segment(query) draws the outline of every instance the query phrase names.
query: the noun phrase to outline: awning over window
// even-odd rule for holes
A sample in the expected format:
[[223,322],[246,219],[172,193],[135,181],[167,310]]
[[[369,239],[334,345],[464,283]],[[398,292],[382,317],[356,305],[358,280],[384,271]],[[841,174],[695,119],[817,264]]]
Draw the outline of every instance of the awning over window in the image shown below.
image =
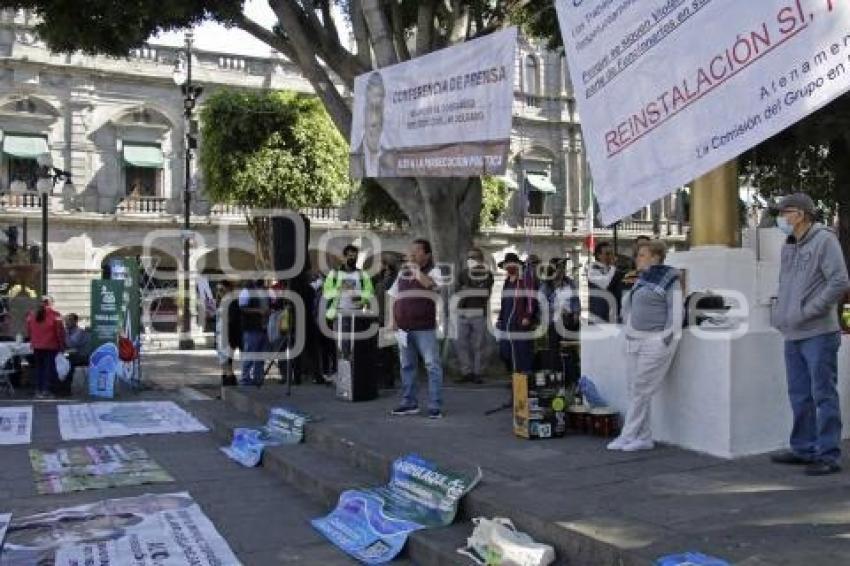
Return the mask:
[[48,153],[48,147],[46,138],[42,136],[24,135],[16,135],[6,134],[3,141],[3,152],[12,157],[28,159],[36,159],[43,154]]
[[549,177],[543,174],[527,173],[525,177],[530,189],[539,192],[552,194],[557,193],[557,189],[552,183]]
[[148,168],[159,169],[163,168],[164,159],[161,148],[157,146],[147,145],[137,145],[125,143],[123,149],[123,155],[125,163],[131,166],[142,168]]
[[515,180],[507,175],[499,177],[496,178],[505,184],[507,188],[511,190],[515,190],[519,188]]

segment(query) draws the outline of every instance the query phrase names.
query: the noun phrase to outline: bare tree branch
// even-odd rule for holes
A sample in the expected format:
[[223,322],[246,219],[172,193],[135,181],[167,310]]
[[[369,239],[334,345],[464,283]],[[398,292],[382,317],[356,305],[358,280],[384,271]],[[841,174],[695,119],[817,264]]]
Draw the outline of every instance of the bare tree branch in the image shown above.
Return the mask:
[[284,37],[271,31],[254,21],[248,18],[242,14],[236,22],[237,26],[261,41],[272,47],[290,59],[294,61],[294,55],[291,47]]
[[332,41],[341,46],[341,42],[338,30],[332,14],[330,0],[321,0],[322,21],[326,30]]
[[286,36],[287,43],[291,46],[293,60],[298,65],[305,77],[313,87],[317,96],[321,99],[334,123],[345,139],[350,139],[351,121],[351,111],[345,99],[340,93],[325,69],[319,62],[314,42],[310,39],[302,25],[303,20],[299,18],[300,7],[290,0],[273,0],[270,5],[277,15],[280,26]]
[[372,68],[372,60],[371,45],[369,41],[368,32],[365,19],[363,15],[360,0],[350,0],[349,5],[349,14],[352,24],[352,29],[355,39],[357,60],[366,68]]
[[435,12],[435,4],[436,0],[424,0],[419,3],[417,18],[416,47],[416,55],[420,56],[431,51],[433,43],[433,35]]
[[398,55],[395,49],[392,35],[389,28],[386,16],[382,8],[380,0],[361,0],[362,9],[370,35],[371,41],[376,59],[377,67],[381,68],[398,63]]
[[407,44],[401,10],[401,0],[391,0],[391,20],[395,45],[401,61],[408,61],[411,57]]

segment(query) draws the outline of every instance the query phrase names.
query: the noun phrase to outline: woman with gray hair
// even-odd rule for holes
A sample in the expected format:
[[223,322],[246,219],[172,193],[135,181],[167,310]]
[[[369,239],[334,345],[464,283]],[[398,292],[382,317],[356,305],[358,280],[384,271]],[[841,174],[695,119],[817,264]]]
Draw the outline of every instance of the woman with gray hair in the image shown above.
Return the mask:
[[650,427],[650,409],[652,397],[659,387],[667,374],[674,358],[682,325],[683,307],[679,271],[663,264],[668,250],[662,241],[654,240],[640,244],[636,259],[639,277],[631,291],[625,298],[623,307],[626,336],[627,376],[629,388],[630,403],[621,435],[608,445],[608,449],[630,452],[654,448]]

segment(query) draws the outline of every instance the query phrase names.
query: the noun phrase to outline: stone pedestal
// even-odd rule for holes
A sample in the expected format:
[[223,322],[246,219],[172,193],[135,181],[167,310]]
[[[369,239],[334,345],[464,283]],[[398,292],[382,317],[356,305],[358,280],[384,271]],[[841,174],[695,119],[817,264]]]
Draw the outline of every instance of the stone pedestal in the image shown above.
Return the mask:
[[[654,400],[652,408],[652,429],[655,440],[721,457],[732,458],[768,452],[787,446],[792,420],[787,395],[782,336],[770,326],[771,299],[776,293],[781,236],[775,228],[744,236],[744,249],[702,248],[670,255],[668,263],[684,271],[688,293],[709,290],[727,297],[737,308],[731,314],[740,323],[731,331],[689,328],[684,331],[671,371]],[[607,401],[624,414],[628,404],[625,357],[611,352],[624,352],[624,336],[619,327],[611,325],[594,330],[608,332],[613,338],[593,340],[593,329],[582,337],[582,373],[592,378]],[[850,380],[842,379],[850,368],[850,349],[846,345],[839,351],[839,383],[845,420],[850,414]],[[845,437],[850,437],[850,427],[845,427]]]

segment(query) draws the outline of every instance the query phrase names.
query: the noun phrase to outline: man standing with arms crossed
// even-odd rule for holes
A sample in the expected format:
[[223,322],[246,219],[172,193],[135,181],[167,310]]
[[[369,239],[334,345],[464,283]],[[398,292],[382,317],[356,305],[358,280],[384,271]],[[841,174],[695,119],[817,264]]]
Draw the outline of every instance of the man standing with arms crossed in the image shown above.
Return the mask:
[[837,306],[850,285],[842,251],[836,236],[824,226],[814,222],[816,208],[809,195],[798,193],[786,197],[778,204],[777,227],[788,236],[782,250],[778,297],[775,315],[775,324],[785,337],[785,358],[789,397],[794,419],[789,449],[771,457],[774,463],[807,465],[806,474],[819,476],[840,472],[841,412],[837,386],[837,353],[841,340]]

